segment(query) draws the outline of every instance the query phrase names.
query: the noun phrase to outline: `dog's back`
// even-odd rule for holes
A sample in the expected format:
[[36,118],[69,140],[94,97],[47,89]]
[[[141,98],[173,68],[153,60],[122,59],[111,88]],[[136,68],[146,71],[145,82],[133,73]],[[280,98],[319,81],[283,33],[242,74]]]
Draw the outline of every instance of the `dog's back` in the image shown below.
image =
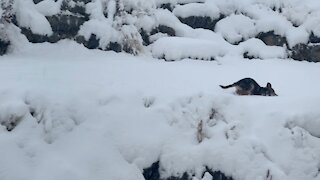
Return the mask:
[[236,93],[240,95],[255,95],[272,96],[277,96],[275,92],[272,88],[270,82],[269,84],[268,82],[266,87],[261,87],[254,79],[250,78],[244,78],[230,85],[224,86],[220,85],[220,87],[224,89],[232,87],[235,87],[236,89]]

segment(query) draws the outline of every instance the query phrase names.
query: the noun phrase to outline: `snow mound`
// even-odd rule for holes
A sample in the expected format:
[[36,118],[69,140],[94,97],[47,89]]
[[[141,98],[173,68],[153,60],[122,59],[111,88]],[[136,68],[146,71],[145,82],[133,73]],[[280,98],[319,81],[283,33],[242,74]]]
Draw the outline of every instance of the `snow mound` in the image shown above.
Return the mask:
[[239,44],[239,46],[243,49],[242,53],[247,53],[248,56],[251,56],[255,58],[265,59],[276,58],[281,58],[283,59],[287,57],[286,49],[284,47],[274,46],[267,46],[259,39],[253,38]]
[[[42,1],[36,4],[36,7],[37,11],[45,16],[50,16],[55,15],[59,13],[60,13],[61,10],[60,10],[62,2],[62,0],[57,1],[57,2],[53,0],[45,0],[43,1]],[[51,8],[48,8],[49,7]]]
[[228,50],[218,44],[211,41],[194,39],[190,38],[172,37],[164,37],[156,41],[152,46],[152,53],[153,57],[158,58],[164,59],[168,61],[172,61],[179,60],[186,58],[196,59],[211,60],[218,56],[224,56]]
[[48,21],[43,14],[39,13],[37,10],[35,5],[32,0],[18,0],[16,3],[18,4],[15,6],[19,8],[16,11],[17,22],[18,22],[21,27],[30,28],[31,31],[36,34],[45,35],[49,35],[49,36],[53,33],[50,25]]
[[282,58],[283,59],[287,57],[286,51],[284,47],[272,46],[268,46],[264,44],[261,40],[257,39],[250,39],[246,41],[239,44],[238,46],[224,45],[220,43],[216,43],[219,41],[188,38],[176,37],[163,37],[154,42],[151,49],[153,57],[170,61],[174,61],[183,59],[187,58],[194,59],[209,60],[213,60],[218,57],[222,57],[226,55],[231,55],[240,56],[244,55],[250,57],[262,59]]
[[202,17],[206,16],[209,17],[214,20],[220,17],[220,12],[218,8],[216,7],[214,3],[189,3],[191,4],[181,5],[177,6],[173,11],[174,15],[178,17],[186,18],[192,16],[198,16]]
[[93,19],[84,23],[81,27],[78,33],[80,35],[84,36],[86,40],[90,40],[88,39],[92,36],[90,35],[95,35],[98,37],[99,41],[99,47],[101,47],[103,49],[107,48],[110,42],[120,42],[121,40],[119,31],[115,30],[110,23],[106,20],[103,20]]
[[250,38],[255,36],[257,33],[255,26],[255,22],[251,19],[246,16],[242,15],[235,15],[233,14],[221,20],[216,24],[215,31],[221,34],[228,42],[232,43],[236,43],[240,41],[246,40]]

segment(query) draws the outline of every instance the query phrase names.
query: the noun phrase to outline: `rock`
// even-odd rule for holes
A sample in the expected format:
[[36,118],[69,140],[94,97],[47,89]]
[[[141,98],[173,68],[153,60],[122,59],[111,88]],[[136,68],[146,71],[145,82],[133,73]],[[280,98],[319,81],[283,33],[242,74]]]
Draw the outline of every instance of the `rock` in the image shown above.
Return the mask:
[[304,60],[311,62],[320,62],[320,45],[318,44],[299,44],[295,46],[294,46],[291,51],[291,57],[292,59],[301,61]]
[[112,50],[110,51],[120,52],[124,49],[123,48],[118,42],[110,42],[106,49],[105,50],[109,51]]
[[199,28],[208,29],[214,31],[216,23],[220,20],[224,18],[224,16],[223,15],[219,15],[221,16],[217,19],[213,19],[209,17],[193,16],[188,17],[186,18],[178,17],[181,22],[188,25],[189,26],[193,28]]
[[141,36],[143,41],[143,45],[147,46],[151,44],[150,40],[149,39],[150,34],[146,31],[144,29],[140,29],[139,32]]
[[254,59],[255,59],[255,57],[250,55],[249,56],[249,52],[244,52],[243,54],[243,58],[247,59],[251,59],[249,60]]
[[257,38],[263,41],[266,45],[273,46],[281,46],[281,47],[285,45],[288,47],[288,44],[286,38],[279,35],[277,35],[273,32],[275,31],[271,31],[267,32],[262,32],[258,34],[256,38]]
[[86,39],[82,36],[78,36],[75,38],[76,42],[80,43],[81,44],[82,44],[89,49],[97,49],[99,46],[99,39],[97,39],[96,35],[92,34],[89,39],[90,40],[84,40]]
[[146,46],[151,44],[149,37],[152,35],[159,33],[163,33],[168,35],[169,36],[176,36],[176,33],[174,29],[170,27],[163,25],[159,25],[159,26],[151,30],[151,32],[149,32],[143,29],[140,29],[139,32],[143,41],[143,45],[145,45]]
[[150,166],[150,167],[143,170],[143,175],[145,179],[146,180],[160,180],[159,165],[159,161],[158,161],[154,163]]
[[0,38],[0,55],[4,55],[7,51],[10,44],[10,41],[1,40]]
[[47,35],[43,35],[33,34],[33,32],[28,28],[20,27],[21,29],[21,33],[25,35],[27,38],[29,42],[33,43],[37,43],[50,42],[50,40],[48,36]]
[[99,49],[109,51],[109,50],[117,52],[121,52],[122,50],[122,46],[117,42],[110,42],[106,49],[102,49],[100,46],[99,40],[96,36],[95,34],[91,34],[90,38],[87,40],[82,36],[77,36],[75,39],[78,43],[82,44],[89,49]]
[[312,43],[320,43],[320,37],[318,37],[315,35],[313,34],[315,33],[311,33],[309,38],[309,42]]
[[34,0],[32,1],[36,4],[44,0]]
[[57,15],[46,17],[48,20],[51,26],[53,31],[53,35],[49,36],[45,35],[34,34],[30,29],[24,28],[22,26],[21,30],[22,34],[24,34],[30,42],[34,43],[38,43],[49,42],[54,43],[62,39],[74,39],[74,38],[77,34],[79,30],[81,25],[87,20],[86,17],[79,16],[73,15],[66,15],[61,14]]
[[162,4],[161,3],[160,8],[165,9],[166,9],[172,12],[174,8],[174,6],[170,3],[164,3],[166,4]]
[[160,33],[164,33],[169,35],[170,36],[175,36],[176,34],[175,30],[172,28],[164,25],[160,25],[154,29],[149,33],[152,35],[153,35],[160,32]]
[[79,30],[81,25],[86,21],[88,20],[88,17],[73,15],[67,15],[59,14],[61,15],[56,15],[48,17],[47,18],[52,28],[54,34],[52,35],[54,36],[58,36],[58,39],[64,39],[68,38],[70,39],[74,38],[77,34]]
[[89,0],[64,0],[61,6],[61,10],[64,11],[68,11],[74,14],[83,16],[84,17],[87,19],[89,19],[89,14],[86,13],[85,4],[86,4],[91,1]]

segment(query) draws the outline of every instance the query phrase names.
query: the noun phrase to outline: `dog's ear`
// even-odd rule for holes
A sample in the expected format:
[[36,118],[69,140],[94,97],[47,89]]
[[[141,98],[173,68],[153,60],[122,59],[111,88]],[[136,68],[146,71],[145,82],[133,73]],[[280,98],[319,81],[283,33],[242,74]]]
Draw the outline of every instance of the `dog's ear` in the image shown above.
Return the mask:
[[272,87],[271,83],[268,82],[266,87],[268,88],[272,88]]

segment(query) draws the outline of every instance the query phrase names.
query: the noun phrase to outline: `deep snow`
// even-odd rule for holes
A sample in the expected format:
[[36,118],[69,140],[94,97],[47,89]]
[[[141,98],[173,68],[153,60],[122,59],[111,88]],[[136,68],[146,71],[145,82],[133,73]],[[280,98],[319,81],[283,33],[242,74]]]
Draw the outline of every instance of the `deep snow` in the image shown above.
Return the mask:
[[[68,180],[107,179],[143,179],[142,170],[160,159],[162,177],[181,175],[185,171],[195,174],[195,179],[200,177],[205,166],[221,171],[237,180],[266,179],[268,171],[273,180],[283,180],[320,179],[320,132],[320,86],[318,82],[320,64],[294,61],[286,59],[247,60],[237,55],[220,57],[213,61],[196,61],[186,59],[172,63],[156,59],[146,55],[135,56],[119,53],[88,50],[81,45],[68,41],[62,41],[55,44],[38,44],[20,43],[10,54],[0,57],[0,103],[1,121],[20,119],[18,126],[10,132],[1,126],[0,134],[0,179],[5,180],[31,179],[35,180],[52,179]],[[270,81],[279,97],[238,96],[233,93],[233,89],[223,90],[218,85],[232,83],[244,77],[252,77],[263,87]],[[202,119],[204,140],[200,144],[197,140],[197,126]]]
[[[124,9],[132,10],[131,14],[126,13],[113,17],[116,13],[115,0],[96,0],[84,5],[90,17],[80,28],[79,34],[88,40],[93,33],[99,38],[100,48],[104,49],[112,42],[127,42],[135,45],[136,50],[142,50],[138,56],[88,49],[67,39],[54,44],[30,44],[19,32],[19,28],[8,24],[5,30],[12,44],[9,54],[0,57],[0,144],[0,180],[57,180],[106,180],[134,180],[143,179],[142,170],[160,160],[161,177],[178,176],[185,172],[193,174],[195,180],[200,179],[205,167],[221,171],[237,180],[320,180],[320,106],[319,63],[298,62],[288,59],[286,47],[267,46],[260,40],[255,38],[258,33],[270,31],[287,38],[289,47],[308,42],[309,34],[320,35],[319,16],[320,3],[315,0],[300,1],[274,0],[224,0],[123,0]],[[29,29],[35,34],[52,35],[52,28],[45,17],[61,13],[61,1],[46,0],[34,5],[32,0],[17,0],[14,6],[18,25]],[[218,86],[232,83],[246,77],[253,78],[263,87],[270,81],[279,97],[236,96],[233,89],[223,90]],[[215,19],[221,16],[227,16],[216,24],[214,31],[192,28],[180,22],[178,17],[205,16]],[[166,34],[158,33],[150,36],[151,46],[143,46],[138,30],[142,28],[148,32],[162,24],[173,29],[176,37],[170,37]],[[164,3],[172,3],[173,12],[155,7]],[[243,58],[243,54],[258,59],[249,60]],[[197,131],[202,121],[202,132]],[[162,58],[175,61],[166,63]],[[209,61],[196,61],[191,59],[203,59]],[[207,173],[203,180],[211,178]]]

